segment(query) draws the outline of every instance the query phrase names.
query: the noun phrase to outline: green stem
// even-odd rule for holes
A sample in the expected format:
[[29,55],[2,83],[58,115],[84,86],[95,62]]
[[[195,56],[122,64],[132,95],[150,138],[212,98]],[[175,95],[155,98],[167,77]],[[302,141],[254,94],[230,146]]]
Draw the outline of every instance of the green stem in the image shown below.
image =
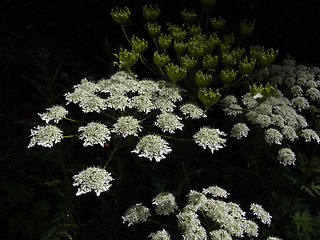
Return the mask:
[[104,169],[106,169],[107,166],[110,161],[113,157],[115,152],[116,152],[121,141],[121,139],[119,139],[110,155],[106,163],[103,168]]
[[76,120],[65,117],[64,119],[65,119],[72,122],[81,123],[86,123],[88,122]]
[[117,120],[117,118],[112,116],[109,114],[108,114],[102,110],[100,108],[100,112],[101,114],[106,116],[114,120]]
[[124,26],[121,26],[122,31],[126,39],[130,45],[131,47],[131,42],[128,37],[126,32]]
[[179,228],[174,226],[159,222],[155,220],[149,219],[148,220],[149,222],[162,226],[167,227],[172,229],[181,230]]

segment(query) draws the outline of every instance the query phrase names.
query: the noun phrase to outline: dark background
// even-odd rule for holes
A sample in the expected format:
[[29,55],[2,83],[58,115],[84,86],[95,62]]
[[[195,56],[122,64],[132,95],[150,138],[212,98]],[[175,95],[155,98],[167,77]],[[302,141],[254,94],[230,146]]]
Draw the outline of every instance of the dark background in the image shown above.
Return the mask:
[[[85,77],[99,78],[108,76],[115,71],[113,54],[120,46],[125,45],[125,40],[119,27],[111,20],[110,9],[116,6],[129,6],[134,19],[133,26],[128,28],[129,33],[144,31],[141,15],[143,4],[150,1],[80,0],[1,0],[0,5],[0,69],[1,125],[0,216],[0,226],[10,228],[8,235],[15,239],[14,231],[20,231],[16,236],[28,236],[28,230],[19,228],[24,226],[36,209],[46,208],[47,187],[41,184],[46,174],[50,174],[54,165],[47,162],[41,162],[46,150],[37,150],[32,152],[26,148],[29,142],[30,128],[39,124],[39,118],[37,114],[53,104],[63,103],[63,94],[71,90],[71,87]],[[310,66],[320,66],[320,60],[318,56],[320,52],[320,0],[217,0],[216,12],[233,24],[245,17],[256,20],[255,30],[249,40],[253,43],[275,48],[279,50],[279,61],[288,53],[299,63]],[[195,9],[197,1],[174,1],[158,0],[151,3],[158,3],[162,11],[160,20],[176,22],[180,20],[179,12],[183,7]],[[42,215],[35,216],[41,220]]]

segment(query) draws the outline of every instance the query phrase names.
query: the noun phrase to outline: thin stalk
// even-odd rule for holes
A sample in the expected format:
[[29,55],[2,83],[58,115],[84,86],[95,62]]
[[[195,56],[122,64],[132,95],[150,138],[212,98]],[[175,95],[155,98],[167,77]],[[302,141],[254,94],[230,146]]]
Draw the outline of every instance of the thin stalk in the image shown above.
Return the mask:
[[180,230],[178,227],[170,225],[156,221],[157,220],[148,219],[149,222],[156,224],[161,226],[170,228],[178,230]]

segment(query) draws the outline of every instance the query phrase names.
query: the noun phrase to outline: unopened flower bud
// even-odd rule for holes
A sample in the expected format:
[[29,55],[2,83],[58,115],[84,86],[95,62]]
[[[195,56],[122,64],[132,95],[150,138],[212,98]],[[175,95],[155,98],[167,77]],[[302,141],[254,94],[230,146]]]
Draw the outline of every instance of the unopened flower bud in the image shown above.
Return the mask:
[[192,25],[192,26],[188,28],[188,33],[190,37],[191,37],[201,34],[202,30],[201,26],[197,25]]
[[168,26],[168,30],[171,35],[176,42],[180,42],[184,41],[184,38],[185,40],[187,34],[185,30],[181,29],[183,28],[175,25],[173,25],[169,23]]
[[260,63],[262,67],[267,67],[271,65],[276,58],[278,54],[278,50],[273,50],[272,48],[270,49],[265,51],[261,53],[259,60]]
[[231,46],[234,42],[235,40],[235,38],[233,34],[229,34],[224,36],[223,37],[223,43],[224,43]]
[[249,90],[251,94],[256,100],[259,103],[263,102],[266,99],[274,94],[275,94],[277,86],[273,86],[268,83],[264,86],[261,83],[258,87],[254,84],[251,86],[249,86]]
[[147,25],[147,29],[148,33],[152,39],[153,39],[159,36],[159,35],[161,31],[161,26],[160,26],[156,23],[150,23],[150,21]]
[[234,81],[238,72],[233,70],[223,69],[220,73],[220,77],[222,81],[225,85],[229,85],[232,81]]
[[218,57],[217,55],[213,57],[212,56],[208,54],[203,57],[202,66],[205,69],[211,69],[215,67],[218,63]]
[[123,26],[127,24],[127,23],[130,19],[131,14],[129,8],[125,7],[124,9],[119,9],[117,6],[116,9],[112,9],[111,12],[111,16],[113,20],[114,21],[120,25]]
[[202,89],[198,91],[198,97],[199,99],[202,103],[206,109],[207,110],[216,103],[217,103],[221,96],[217,89],[214,93],[213,91],[210,87],[207,91],[207,89]]
[[166,68],[166,73],[171,80],[173,84],[174,86],[176,82],[181,80],[182,79],[186,76],[187,72],[184,68],[178,66],[172,63],[170,63],[166,65],[165,70]]
[[240,30],[241,34],[245,36],[249,36],[253,30],[254,29],[255,21],[251,22],[247,20],[249,19],[243,19],[240,24]]
[[132,51],[123,50],[121,47],[120,50],[118,54],[114,54],[114,55],[119,61],[118,65],[127,69],[129,69],[136,63],[139,58],[140,55],[132,50]]
[[235,60],[232,54],[228,53],[224,53],[223,51],[221,58],[222,56],[222,62],[225,67],[231,66],[231,65],[235,64]]
[[197,18],[197,13],[194,11],[187,11],[184,9],[180,12],[181,14],[181,16],[183,19],[187,24],[191,24],[195,22]]
[[256,61],[255,59],[251,59],[249,62],[248,57],[246,57],[239,62],[239,67],[238,71],[241,76],[247,75],[251,73],[253,70],[255,66]]
[[147,21],[150,22],[156,20],[160,14],[160,10],[157,4],[155,7],[154,7],[150,5],[146,5],[144,6],[143,7],[143,14]]
[[198,87],[201,88],[208,86],[212,81],[212,76],[208,74],[204,74],[200,69],[195,75],[195,81]]
[[159,54],[159,53],[160,52],[156,51],[153,56],[153,60],[157,67],[160,68],[167,64],[170,60],[169,56],[164,53]]
[[135,36],[134,35],[131,39],[131,44],[133,51],[140,54],[144,52],[146,49],[148,45],[148,42],[144,39],[140,39]]
[[220,16],[217,18],[212,18],[211,20],[211,24],[213,28],[217,31],[221,30],[225,25],[226,24],[226,20],[221,18]]
[[175,40],[173,47],[174,45],[174,49],[176,53],[178,56],[183,54],[186,49],[187,45],[186,47],[186,43],[180,42],[176,42]]
[[204,41],[201,37],[194,37],[190,38],[187,44],[187,48],[190,55],[195,58],[197,59],[201,57],[204,53],[205,50]]
[[161,33],[159,37],[158,38],[158,44],[160,49],[165,50],[170,46],[172,41],[172,37],[169,35],[165,35]]
[[221,42],[217,35],[215,34],[211,34],[205,41],[204,48],[205,46],[205,53],[209,53],[208,54],[212,52]]
[[179,58],[180,65],[184,68],[188,70],[195,68],[197,64],[197,60],[193,58],[188,56],[189,55],[186,55]]

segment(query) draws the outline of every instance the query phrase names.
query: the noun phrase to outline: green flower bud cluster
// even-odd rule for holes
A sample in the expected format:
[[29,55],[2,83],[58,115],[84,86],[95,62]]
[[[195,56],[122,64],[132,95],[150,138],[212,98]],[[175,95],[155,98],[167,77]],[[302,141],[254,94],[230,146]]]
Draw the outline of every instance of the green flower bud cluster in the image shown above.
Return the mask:
[[270,66],[277,56],[278,52],[278,50],[273,50],[272,48],[267,50],[264,49],[264,47],[258,46],[250,46],[249,53],[249,57],[255,59],[259,61],[259,63],[262,67],[266,67]]
[[221,56],[223,65],[226,67],[228,67],[236,63],[236,61],[231,53],[222,52]]
[[143,15],[149,23],[150,22],[154,21],[159,17],[160,13],[160,9],[157,4],[155,7],[154,7],[150,5],[147,5],[143,6]]
[[174,49],[175,51],[178,56],[182,55],[182,53],[184,53],[186,49],[187,46],[186,43],[182,42],[178,42],[174,41],[174,45],[173,43]]
[[220,45],[221,41],[215,33],[210,35],[209,35],[205,42],[205,53],[211,53],[216,47]]
[[221,16],[217,17],[219,18],[212,18],[211,20],[211,24],[213,28],[217,31],[221,30],[225,25],[226,24],[226,20],[221,18]]
[[187,73],[186,69],[183,68],[176,65],[172,63],[170,63],[165,66],[167,76],[169,77],[175,87],[175,84],[176,82],[181,80],[185,77]]
[[235,42],[235,38],[233,34],[227,34],[229,35],[224,35],[223,38],[223,43],[227,45],[231,45],[230,46]]
[[164,53],[159,54],[159,52],[157,51],[155,51],[153,56],[153,60],[157,67],[160,68],[161,68],[169,62],[170,60],[169,56]]
[[205,7],[209,7],[207,8],[212,7],[213,7],[216,2],[216,0],[201,0],[201,4]]
[[251,94],[256,100],[259,103],[263,102],[265,100],[269,97],[275,94],[277,87],[278,86],[273,86],[268,83],[264,86],[261,84],[257,87],[254,83],[253,86],[249,86],[249,90]]
[[179,58],[180,65],[184,68],[188,70],[190,70],[196,67],[197,63],[197,60],[187,55],[184,55]]
[[202,63],[202,68],[207,69],[213,69],[218,63],[218,57],[217,55],[213,57],[211,56],[213,55],[208,54],[206,55],[204,55]]
[[136,63],[139,58],[140,54],[135,52],[136,51],[130,50],[132,51],[128,51],[125,49],[120,48],[120,50],[118,54],[114,54],[114,55],[119,61],[119,63],[116,63],[121,67],[123,67],[127,69],[131,69],[132,66]]
[[234,70],[222,69],[220,73],[220,77],[222,81],[226,86],[230,84],[231,82],[235,80],[236,77],[238,72]]
[[146,50],[148,46],[148,42],[144,39],[140,39],[133,35],[131,39],[131,46],[134,52],[141,54],[142,53]]
[[169,23],[168,26],[168,30],[171,35],[176,42],[180,42],[184,41],[187,35],[187,33],[184,29],[183,31],[183,26],[181,27],[174,25],[173,25]]
[[249,36],[254,29],[255,21],[250,22],[250,21],[247,20],[249,19],[243,19],[240,24],[240,30],[241,34],[245,36]]
[[193,57],[197,59],[204,55],[205,51],[205,36],[203,35],[198,35],[193,37],[192,37],[188,39],[187,45],[188,53]]
[[149,22],[148,24],[147,22],[147,29],[149,36],[153,39],[154,39],[159,36],[159,35],[161,31],[161,25],[160,27],[157,23],[153,23]]
[[195,81],[198,87],[201,88],[208,86],[212,81],[212,76],[208,74],[204,74],[200,69],[195,75]]
[[170,35],[166,35],[161,33],[159,37],[158,38],[158,45],[161,50],[165,50],[170,47],[172,41],[172,37]]
[[207,110],[216,103],[218,102],[221,96],[221,95],[217,89],[214,93],[210,87],[208,90],[204,88],[198,91],[198,97],[200,101],[201,101],[205,108]]
[[255,66],[256,61],[255,59],[251,59],[249,60],[247,56],[243,58],[239,63],[239,67],[238,71],[241,76],[247,75],[251,73],[253,70]]
[[181,14],[181,16],[183,19],[187,24],[191,24],[195,22],[197,19],[197,13],[194,11],[187,11],[184,9],[180,12]]
[[129,8],[125,7],[124,9],[119,9],[117,6],[116,9],[112,9],[111,12],[111,18],[118,24],[122,26],[126,25],[127,23],[130,19],[131,14]]
[[188,33],[190,37],[192,37],[198,35],[202,33],[202,29],[200,25],[193,25],[188,28]]

